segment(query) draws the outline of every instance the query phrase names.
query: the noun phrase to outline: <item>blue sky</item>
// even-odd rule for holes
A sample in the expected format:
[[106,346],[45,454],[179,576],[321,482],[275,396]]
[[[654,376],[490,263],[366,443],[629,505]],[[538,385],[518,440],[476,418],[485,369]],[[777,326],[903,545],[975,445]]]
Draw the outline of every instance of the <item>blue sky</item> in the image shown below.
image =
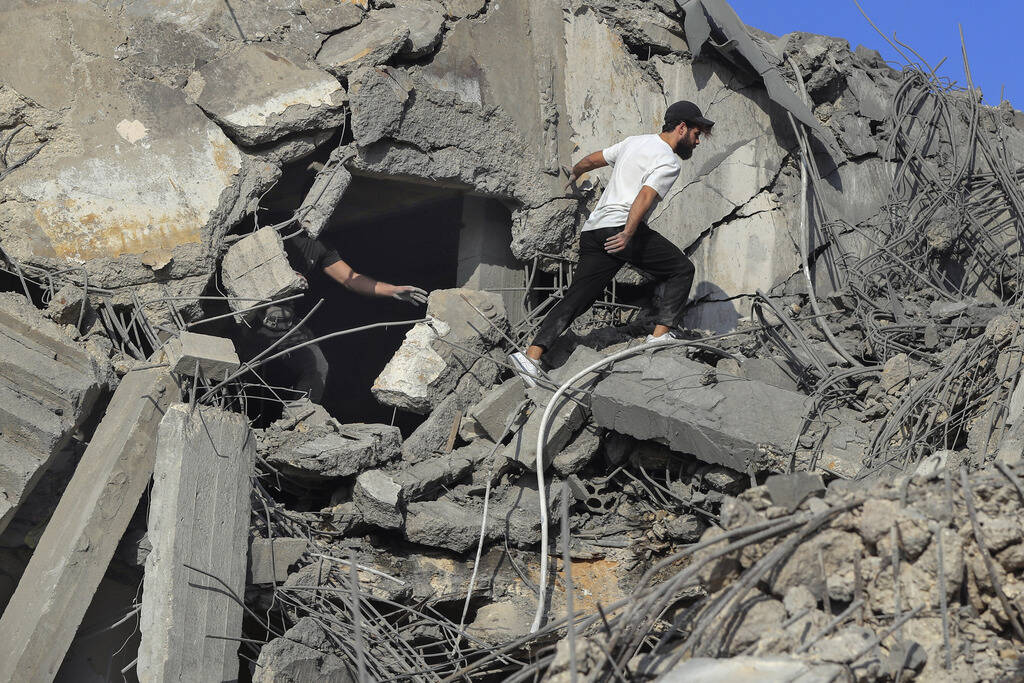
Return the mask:
[[[972,76],[976,85],[983,90],[985,103],[999,104],[1001,90],[1005,85],[1005,97],[1018,109],[1024,109],[1024,80],[1018,59],[1023,43],[1024,2],[1020,0],[981,0],[953,2],[945,0],[859,0],[866,13],[882,31],[913,47],[934,67],[944,57],[949,57],[938,73],[965,85],[958,24],[963,26]],[[854,49],[859,44],[879,50],[886,59],[902,62],[896,53],[865,19],[852,0],[728,0],[744,22],[776,35],[798,30],[846,38]]]

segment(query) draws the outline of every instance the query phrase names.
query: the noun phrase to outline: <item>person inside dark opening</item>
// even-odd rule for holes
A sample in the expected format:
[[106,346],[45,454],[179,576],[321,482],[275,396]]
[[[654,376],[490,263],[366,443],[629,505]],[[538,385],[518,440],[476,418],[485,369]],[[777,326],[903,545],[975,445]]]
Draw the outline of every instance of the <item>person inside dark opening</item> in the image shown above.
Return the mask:
[[695,267],[676,245],[648,226],[647,221],[660,201],[667,195],[681,171],[679,159],[688,160],[699,143],[701,134],[710,135],[714,122],[704,117],[696,104],[680,100],[667,108],[662,133],[632,136],[606,149],[586,156],[573,167],[566,189],[573,188],[582,174],[609,165],[613,167],[611,177],[597,205],[582,228],[578,262],[571,285],[563,298],[544,318],[536,336],[525,354],[517,351],[509,357],[528,386],[533,386],[540,373],[540,361],[543,354],[577,317],[592,306],[623,265],[629,262],[665,284],[658,308],[655,329],[647,338],[647,343],[665,343],[675,338],[669,333],[677,326],[694,278]]
[[[342,259],[336,250],[301,233],[285,240],[285,250],[292,269],[310,281],[313,290],[326,291],[332,281],[362,296],[392,298],[416,305],[424,305],[427,299],[427,292],[415,286],[390,284],[356,272]],[[320,346],[315,343],[290,352],[267,364],[264,378],[273,386],[292,387],[297,395],[305,395],[311,402],[319,404],[323,396],[329,372],[329,364]],[[286,302],[271,305],[260,311],[258,317],[242,336],[240,347],[247,357],[255,356],[289,332],[311,308],[309,301],[299,300],[300,305]],[[315,335],[304,325],[288,337],[285,346],[293,346],[312,340]]]

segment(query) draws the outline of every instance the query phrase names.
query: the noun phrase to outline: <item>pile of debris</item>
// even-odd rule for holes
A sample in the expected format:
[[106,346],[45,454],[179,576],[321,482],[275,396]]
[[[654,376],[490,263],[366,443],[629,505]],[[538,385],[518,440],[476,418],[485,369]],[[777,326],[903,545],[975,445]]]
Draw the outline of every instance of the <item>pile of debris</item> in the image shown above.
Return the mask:
[[[1007,103],[986,108],[972,83],[957,87],[911,55],[901,72],[842,40],[798,33],[775,37],[745,26],[724,0],[665,2],[418,0],[355,2],[238,0],[169,9],[148,3],[59,2],[58,19],[29,1],[1,10],[0,34],[18,49],[0,50],[0,254],[4,291],[0,303],[0,551],[0,680],[55,680],[90,670],[98,680],[494,680],[605,681],[618,680],[1014,680],[1024,673],[1024,520],[1023,249],[1024,118]],[[624,271],[601,303],[544,355],[549,365],[535,388],[515,376],[505,354],[526,344],[569,282],[580,216],[602,188],[598,172],[576,197],[561,193],[560,167],[627,134],[656,131],[667,102],[693,99],[720,123],[650,222],[694,259],[698,282],[676,343],[644,346],[657,295],[640,272]],[[411,222],[440,196],[457,199],[457,253],[417,319],[374,318],[316,337],[305,328],[319,306],[255,356],[235,347],[255,318],[316,291],[288,262],[287,239],[341,235],[349,213],[381,220],[380,205]],[[394,417],[368,423],[344,419],[265,380],[264,366],[305,346],[388,327],[406,330],[386,365],[370,368],[373,398]]]

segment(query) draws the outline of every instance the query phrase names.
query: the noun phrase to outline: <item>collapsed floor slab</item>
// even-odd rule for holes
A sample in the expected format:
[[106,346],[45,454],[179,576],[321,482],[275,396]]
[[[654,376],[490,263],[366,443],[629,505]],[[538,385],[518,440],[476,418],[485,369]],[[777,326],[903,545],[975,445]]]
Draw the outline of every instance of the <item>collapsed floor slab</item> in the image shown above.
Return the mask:
[[[686,358],[682,352],[667,349],[616,363],[614,371],[595,387],[591,404],[595,424],[636,438],[664,443],[676,452],[693,454],[702,461],[725,466],[739,472],[760,471],[782,471],[788,460],[780,455],[792,449],[808,409],[808,396],[758,382],[715,373],[712,367]],[[832,461],[841,456],[833,452],[829,460],[830,472],[842,469]]]
[[147,559],[140,622],[142,634],[138,663],[139,678],[148,681],[208,681],[216,683],[238,677],[237,647],[242,623],[242,606],[224,591],[244,594],[250,506],[250,482],[255,460],[255,441],[244,416],[213,408],[174,404],[167,410],[158,432],[153,489],[149,513],[149,532],[153,547]]
[[129,372],[122,380],[51,519],[6,610],[0,618],[0,642],[5,643],[5,656],[0,659],[0,681],[52,681],[153,472],[156,431],[167,407],[178,398],[178,388],[167,369],[155,368]]
[[20,295],[5,293],[0,296],[0,340],[5,351],[0,357],[0,450],[5,456],[0,464],[0,533],[5,529],[24,496],[28,494],[77,426],[89,415],[97,398],[111,378],[109,368],[68,336],[60,326],[46,319]]

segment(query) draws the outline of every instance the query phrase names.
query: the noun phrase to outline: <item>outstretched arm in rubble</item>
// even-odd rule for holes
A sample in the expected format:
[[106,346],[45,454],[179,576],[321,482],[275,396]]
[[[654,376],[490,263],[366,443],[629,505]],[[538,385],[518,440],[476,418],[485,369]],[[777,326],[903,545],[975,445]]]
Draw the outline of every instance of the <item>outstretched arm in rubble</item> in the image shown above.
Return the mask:
[[353,292],[366,296],[377,297],[389,297],[415,304],[424,304],[427,299],[427,292],[414,286],[398,286],[376,280],[368,276],[356,272],[343,260],[339,260],[323,269],[328,276]]
[[608,164],[604,157],[603,151],[592,152],[574,165],[569,174],[569,179],[565,187],[566,192],[575,189],[575,185],[581,176],[590,171],[607,166]]

